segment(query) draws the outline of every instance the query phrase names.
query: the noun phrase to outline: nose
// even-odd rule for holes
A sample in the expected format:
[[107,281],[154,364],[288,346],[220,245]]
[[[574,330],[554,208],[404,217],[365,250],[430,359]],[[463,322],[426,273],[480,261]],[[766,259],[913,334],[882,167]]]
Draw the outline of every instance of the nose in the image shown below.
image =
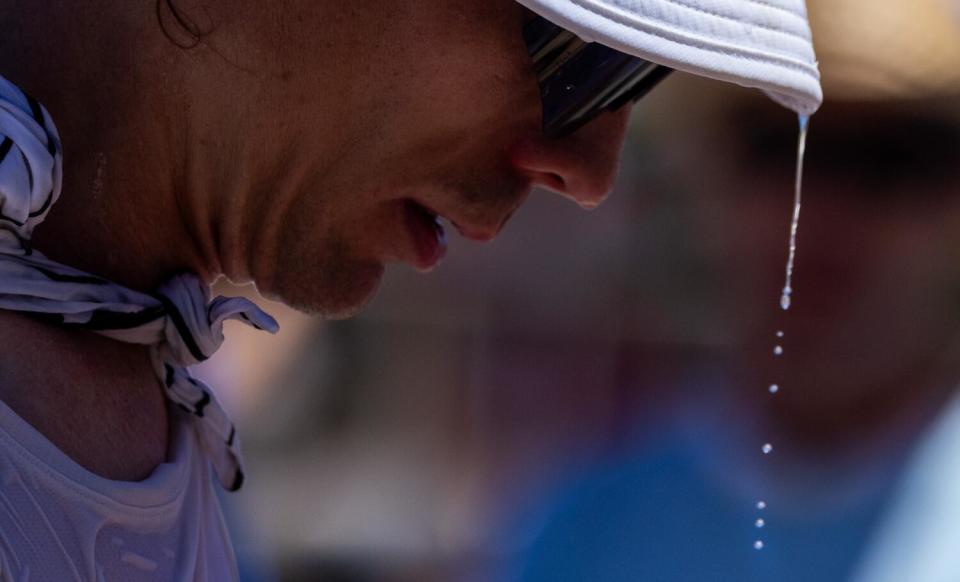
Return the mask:
[[584,208],[591,209],[599,205],[612,190],[619,168],[619,161],[631,107],[625,106],[613,112],[605,112],[570,135],[557,139],[547,139],[541,134],[536,137],[524,139],[513,146],[510,158],[514,169],[531,180],[532,184],[546,188],[572,200]]

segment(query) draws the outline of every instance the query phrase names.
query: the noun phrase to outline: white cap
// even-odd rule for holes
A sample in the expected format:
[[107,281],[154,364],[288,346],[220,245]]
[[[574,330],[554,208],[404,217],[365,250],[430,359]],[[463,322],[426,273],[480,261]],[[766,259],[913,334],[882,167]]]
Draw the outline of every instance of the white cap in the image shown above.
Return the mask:
[[588,41],[595,41],[629,54],[679,70],[762,90],[779,103],[801,114],[811,115],[822,103],[820,79],[804,0],[518,0],[521,4]]

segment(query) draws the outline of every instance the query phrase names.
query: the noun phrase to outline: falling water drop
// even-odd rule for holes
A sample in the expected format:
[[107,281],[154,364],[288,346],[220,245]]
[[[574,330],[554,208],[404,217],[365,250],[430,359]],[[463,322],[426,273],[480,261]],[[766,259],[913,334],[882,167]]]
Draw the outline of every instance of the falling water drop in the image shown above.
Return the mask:
[[[785,282],[779,299],[779,303],[782,310],[786,311],[790,309],[794,290],[792,286],[792,279],[797,248],[797,236],[801,204],[803,162],[809,122],[809,116],[800,114],[798,119],[799,127],[793,209],[789,235],[788,256],[785,271]],[[781,343],[777,343],[772,350],[775,358],[783,355],[784,349]],[[764,455],[770,454],[774,448],[771,443],[764,443],[761,448]],[[768,390],[770,394],[778,394],[780,387],[776,384],[770,384]],[[762,528],[766,525],[764,518],[757,518],[754,524],[756,528]],[[764,549],[764,542],[758,539],[752,543],[756,550]],[[767,505],[765,501],[756,501],[756,509],[761,510],[766,509]],[[777,330],[775,334],[781,341],[785,334],[783,330]]]
[[799,115],[800,131],[798,141],[797,160],[795,182],[794,204],[790,232],[785,283],[780,300],[782,310],[788,310],[791,304],[792,286],[792,278],[797,245],[797,232],[801,205],[802,175],[806,139],[808,127],[809,117],[805,115]]

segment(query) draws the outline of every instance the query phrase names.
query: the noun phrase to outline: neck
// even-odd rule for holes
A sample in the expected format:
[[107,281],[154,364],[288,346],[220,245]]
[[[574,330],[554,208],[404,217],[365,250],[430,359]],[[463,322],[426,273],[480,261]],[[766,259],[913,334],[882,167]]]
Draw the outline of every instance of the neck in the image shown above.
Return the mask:
[[[56,10],[41,8],[46,18],[23,18],[11,23],[0,20],[0,37],[15,38],[16,42],[0,43],[0,61],[5,63],[2,73],[46,106],[59,130],[64,149],[64,177],[62,195],[45,222],[36,229],[33,246],[54,260],[110,279],[134,289],[150,291],[177,272],[192,272],[209,282],[223,271],[215,201],[204,186],[210,182],[195,163],[190,138],[193,112],[182,96],[184,79],[177,77],[174,51],[158,51],[165,40],[151,10],[133,9],[112,1],[109,16],[86,5],[63,4]],[[9,13],[17,14],[45,1],[29,0],[29,7],[19,7]],[[51,37],[62,39],[56,43],[46,42]]]

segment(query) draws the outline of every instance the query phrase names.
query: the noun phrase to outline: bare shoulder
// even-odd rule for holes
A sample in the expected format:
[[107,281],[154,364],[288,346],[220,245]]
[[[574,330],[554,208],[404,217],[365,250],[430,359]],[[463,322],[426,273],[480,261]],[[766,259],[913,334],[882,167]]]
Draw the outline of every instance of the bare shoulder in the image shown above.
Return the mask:
[[165,397],[152,369],[146,348],[117,342],[91,333],[67,329],[42,322],[26,315],[0,310],[0,400],[80,465],[97,474],[111,479],[135,481],[145,478],[165,458],[167,447],[167,423]]

